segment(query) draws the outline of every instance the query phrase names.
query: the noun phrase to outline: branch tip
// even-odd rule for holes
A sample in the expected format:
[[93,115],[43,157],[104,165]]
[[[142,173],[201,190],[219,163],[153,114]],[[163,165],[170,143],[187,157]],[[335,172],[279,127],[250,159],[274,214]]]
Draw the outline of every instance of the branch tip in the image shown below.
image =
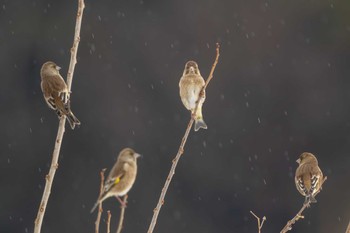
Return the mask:
[[[176,167],[181,156],[184,152],[184,148],[191,129],[194,122],[194,119],[192,115],[191,118],[189,122],[184,135],[182,139],[177,153],[175,157],[172,161],[172,165],[170,169],[169,173],[162,190],[157,204],[156,207],[153,212],[153,216],[148,230],[148,233],[152,233],[154,229],[157,222],[157,219],[161,208],[164,203],[165,197],[166,194],[174,174],[175,174]],[[204,93],[209,83],[213,77],[213,74],[215,69],[218,62],[220,52],[219,50],[220,46],[219,43],[216,43],[216,56],[210,72],[205,84],[202,88],[200,92],[200,93]],[[198,108],[199,98],[200,100],[201,95],[199,95],[196,102],[196,106],[194,110],[194,112],[196,112]]]

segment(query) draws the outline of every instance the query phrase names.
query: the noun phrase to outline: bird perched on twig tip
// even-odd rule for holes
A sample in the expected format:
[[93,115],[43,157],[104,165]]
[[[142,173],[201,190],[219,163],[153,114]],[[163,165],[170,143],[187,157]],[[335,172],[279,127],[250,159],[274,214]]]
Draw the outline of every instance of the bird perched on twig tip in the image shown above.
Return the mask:
[[115,196],[123,207],[127,205],[119,197],[126,195],[132,187],[135,181],[137,173],[137,160],[140,156],[140,154],[136,153],[133,149],[125,148],[119,154],[117,161],[111,170],[104,184],[103,191],[99,197],[97,201],[91,210],[91,214],[95,210],[98,205],[106,199],[112,196]]
[[321,188],[323,183],[323,174],[321,170],[318,165],[318,161],[316,157],[311,153],[305,152],[300,155],[300,158],[296,161],[299,165],[296,171],[295,176],[295,182],[297,190],[305,197],[304,205],[308,205],[311,203],[317,203],[315,196]]
[[[194,130],[197,131],[201,128],[206,129],[208,128],[203,118],[202,111],[202,106],[205,100],[205,89],[201,94],[202,89],[205,84],[205,82],[199,71],[198,64],[194,61],[188,61],[185,66],[183,73],[179,83],[180,95],[182,102],[187,109],[191,111],[192,116],[195,121]],[[195,110],[197,102],[198,100],[198,106],[197,110]]]
[[53,62],[50,61],[43,64],[40,72],[41,76],[41,87],[45,100],[49,107],[55,111],[59,118],[65,115],[72,129],[74,129],[76,125],[81,125],[80,121],[75,117],[70,108],[70,94],[68,91],[67,85],[62,77],[59,72],[61,68]]

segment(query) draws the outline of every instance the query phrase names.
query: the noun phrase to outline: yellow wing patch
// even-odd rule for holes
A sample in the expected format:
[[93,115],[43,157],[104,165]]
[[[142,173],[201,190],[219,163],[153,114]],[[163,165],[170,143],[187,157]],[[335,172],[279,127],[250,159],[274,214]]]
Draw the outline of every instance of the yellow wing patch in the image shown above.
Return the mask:
[[115,180],[114,184],[118,184],[120,181],[120,177],[117,177]]

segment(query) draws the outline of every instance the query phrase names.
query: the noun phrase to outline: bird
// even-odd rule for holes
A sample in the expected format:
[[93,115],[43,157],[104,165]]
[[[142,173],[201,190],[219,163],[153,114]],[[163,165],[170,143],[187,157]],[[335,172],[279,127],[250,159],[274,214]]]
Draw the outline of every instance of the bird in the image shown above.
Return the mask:
[[43,64],[40,71],[41,79],[41,87],[43,94],[45,100],[49,107],[55,111],[59,118],[65,115],[72,129],[74,129],[76,125],[81,125],[80,121],[75,117],[70,108],[70,93],[64,80],[58,71],[62,68],[51,61],[48,61]]
[[140,156],[140,154],[136,153],[133,149],[129,148],[125,148],[119,153],[118,158],[115,164],[111,170],[104,184],[102,192],[90,212],[93,213],[97,206],[106,199],[114,195],[117,198],[121,205],[125,207],[127,205],[119,197],[126,195],[132,187],[135,181],[137,173],[137,160]]
[[[202,106],[206,98],[204,89],[202,94],[201,91],[205,84],[205,82],[199,71],[198,64],[194,61],[188,61],[185,65],[184,71],[179,83],[180,96],[183,104],[187,109],[191,111],[192,116],[195,121],[194,130],[197,131],[201,128],[206,129],[208,128],[203,118],[202,111]],[[197,110],[195,111],[197,101],[199,101]]]
[[323,179],[323,174],[321,170],[318,165],[318,161],[314,154],[307,152],[303,152],[300,156],[298,160],[296,161],[299,165],[296,170],[295,177],[295,182],[297,190],[299,191],[301,195],[305,196],[304,205],[310,205],[310,203],[316,203],[315,194],[317,194],[322,187]]

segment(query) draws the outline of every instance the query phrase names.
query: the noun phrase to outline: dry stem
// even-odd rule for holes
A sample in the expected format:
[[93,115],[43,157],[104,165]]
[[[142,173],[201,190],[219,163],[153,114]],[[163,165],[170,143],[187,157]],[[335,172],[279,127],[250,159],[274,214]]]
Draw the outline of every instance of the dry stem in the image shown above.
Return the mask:
[[[99,205],[98,211],[97,218],[95,222],[95,233],[99,233],[99,228],[100,220],[103,210],[102,206],[102,202],[100,202]],[[104,174],[106,170],[106,168],[105,168],[101,170],[100,175],[101,182],[100,185],[100,191],[99,198],[102,194],[103,192],[104,182],[104,178],[105,180]]]
[[107,218],[107,224],[106,222],[107,226],[107,233],[110,233],[110,226],[111,214],[109,210],[107,212],[108,217]]
[[[121,233],[123,226],[124,217],[126,205],[121,205],[121,211],[119,221],[118,228],[116,232],[117,233]],[[124,203],[126,204],[127,203],[128,195],[126,195],[128,194],[124,195],[123,202]]]
[[251,214],[257,219],[258,229],[258,233],[261,233],[261,230],[265,221],[266,221],[266,217],[264,215],[261,222],[260,219],[253,211],[250,211]]
[[345,233],[350,233],[350,220],[348,225]]
[[[56,138],[54,149],[52,157],[52,160],[49,172],[46,176],[46,182],[41,202],[39,208],[37,216],[35,220],[34,233],[40,233],[42,224],[48,201],[50,195],[54,177],[57,169],[58,169],[58,159],[65,128],[66,117],[62,116],[59,123],[58,132]],[[83,12],[84,6],[84,0],[77,0],[79,1],[78,5],[78,9],[73,46],[71,49],[71,58],[67,78],[67,82],[68,92],[71,88],[72,81],[76,60],[77,51],[80,39],[80,31]]]
[[[162,191],[156,207],[154,210],[154,212],[148,231],[148,233],[152,233],[155,227],[159,213],[161,208],[164,203],[165,196],[168,189],[171,181],[175,173],[175,170],[179,160],[184,151],[184,147],[186,143],[188,136],[194,122],[194,116],[192,116],[189,122],[186,130],[181,142],[180,146],[176,155],[172,162],[172,165]],[[219,52],[220,46],[217,42],[216,47],[216,57],[213,64],[209,75],[204,86],[203,87],[197,100],[195,109],[194,113],[197,110],[199,101],[202,97],[203,96],[206,89],[213,76],[214,71],[216,66],[217,65],[220,53]]]
[[[303,219],[305,217],[302,214],[305,209],[311,205],[308,203],[304,203],[302,207],[296,215],[289,221],[287,223],[283,229],[282,229],[280,233],[285,233],[292,229],[292,225],[296,223],[295,222],[299,220],[299,219]],[[327,177],[325,177],[322,182],[321,187],[315,194],[314,196],[315,196],[321,191],[323,184],[327,179]]]

